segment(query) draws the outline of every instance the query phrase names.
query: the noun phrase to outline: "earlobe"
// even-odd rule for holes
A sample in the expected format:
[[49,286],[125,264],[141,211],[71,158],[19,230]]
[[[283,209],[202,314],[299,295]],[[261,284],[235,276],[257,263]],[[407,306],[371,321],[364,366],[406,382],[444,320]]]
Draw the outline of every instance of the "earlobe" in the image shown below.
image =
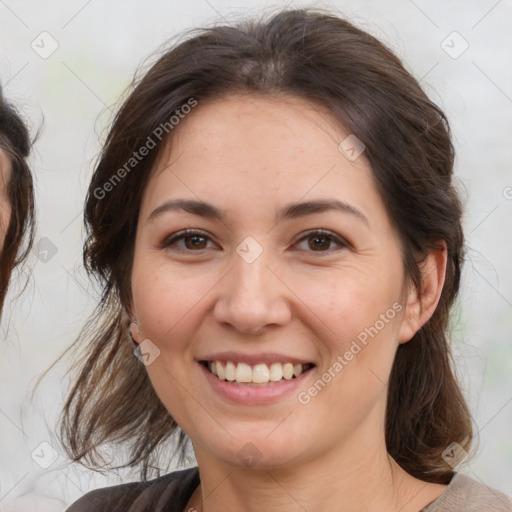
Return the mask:
[[442,241],[439,249],[432,250],[425,259],[420,266],[422,278],[421,286],[422,290],[421,297],[415,286],[411,285],[407,298],[404,315],[402,321],[399,331],[398,339],[399,343],[405,343],[413,338],[416,333],[432,316],[439,302],[444,284],[446,272],[447,254],[446,242]]

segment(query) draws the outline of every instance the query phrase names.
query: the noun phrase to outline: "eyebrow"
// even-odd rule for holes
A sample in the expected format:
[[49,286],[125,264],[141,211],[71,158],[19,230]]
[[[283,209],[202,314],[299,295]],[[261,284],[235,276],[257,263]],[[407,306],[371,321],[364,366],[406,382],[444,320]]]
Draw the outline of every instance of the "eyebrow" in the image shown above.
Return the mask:
[[[303,202],[291,203],[286,205],[278,211],[277,222],[290,219],[294,219],[309,215],[331,211],[338,211],[350,214],[369,225],[369,221],[363,213],[348,203],[334,199],[321,199]],[[174,199],[166,201],[154,210],[148,217],[147,222],[152,220],[167,212],[180,210],[206,218],[220,220],[224,220],[226,216],[225,212],[217,207],[207,202],[189,199]]]

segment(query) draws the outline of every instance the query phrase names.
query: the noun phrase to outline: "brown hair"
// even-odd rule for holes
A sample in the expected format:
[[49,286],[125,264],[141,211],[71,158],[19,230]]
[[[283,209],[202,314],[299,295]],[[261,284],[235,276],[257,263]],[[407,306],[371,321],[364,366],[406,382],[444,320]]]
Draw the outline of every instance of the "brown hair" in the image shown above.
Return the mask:
[[11,211],[10,218],[0,256],[0,314],[3,307],[12,271],[26,259],[33,244],[34,233],[35,215],[33,181],[27,159],[30,152],[31,144],[28,130],[24,122],[14,107],[5,101],[0,86],[0,149],[6,153],[10,163],[11,173],[7,186],[7,197]]
[[[424,94],[417,81],[406,71],[397,57],[375,38],[333,14],[316,9],[282,11],[265,19],[240,22],[237,26],[218,26],[194,31],[188,38],[164,53],[142,78],[134,80],[132,91],[117,114],[100,156],[87,195],[85,214],[87,238],[84,248],[84,261],[87,271],[99,280],[103,293],[97,311],[78,340],[84,350],[76,366],[80,371],[64,407],[60,433],[70,457],[99,469],[102,448],[106,443],[127,444],[131,453],[124,466],[141,466],[141,477],[146,479],[153,462],[158,462],[157,452],[173,434],[180,433],[179,447],[183,456],[187,438],[158,399],[145,370],[133,354],[133,347],[127,333],[131,288],[130,279],[135,236],[141,199],[148,179],[167,137],[129,172],[113,184],[112,177],[164,122],[192,98],[200,103],[237,92],[264,95],[282,94],[318,101],[327,106],[340,123],[363,142],[377,185],[402,242],[405,275],[420,290],[421,278],[419,263],[443,239],[447,245],[448,262],[444,287],[437,310],[411,341],[398,347],[389,382],[385,437],[389,454],[411,475],[429,482],[448,483],[454,471],[444,460],[441,453],[454,441],[469,451],[472,440],[472,419],[452,369],[453,362],[447,340],[449,312],[459,289],[463,244],[460,202],[452,182],[454,152],[446,119],[442,111]],[[105,184],[111,182],[106,199]]]

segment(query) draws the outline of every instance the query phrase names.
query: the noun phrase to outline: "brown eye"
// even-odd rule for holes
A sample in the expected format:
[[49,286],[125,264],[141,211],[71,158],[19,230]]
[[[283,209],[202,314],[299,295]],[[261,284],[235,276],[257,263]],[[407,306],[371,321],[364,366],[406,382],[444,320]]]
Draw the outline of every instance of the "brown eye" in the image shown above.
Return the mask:
[[332,241],[329,237],[325,236],[316,236],[314,237],[310,237],[309,239],[312,243],[309,244],[310,248],[314,250],[323,249],[329,249],[329,247]]
[[334,244],[339,246],[339,248],[348,247],[348,243],[333,233],[326,231],[318,231],[311,232],[299,240],[299,244],[306,240],[308,248],[303,249],[310,252],[328,252],[334,249],[331,245]]
[[205,248],[204,245],[205,237],[201,235],[194,235],[192,236],[182,237],[185,242],[185,246],[189,249],[201,249]]
[[210,240],[209,237],[199,232],[190,230],[191,231],[182,231],[167,238],[161,243],[160,248],[164,249],[165,248],[174,249],[182,251],[200,251],[208,248],[207,245]]

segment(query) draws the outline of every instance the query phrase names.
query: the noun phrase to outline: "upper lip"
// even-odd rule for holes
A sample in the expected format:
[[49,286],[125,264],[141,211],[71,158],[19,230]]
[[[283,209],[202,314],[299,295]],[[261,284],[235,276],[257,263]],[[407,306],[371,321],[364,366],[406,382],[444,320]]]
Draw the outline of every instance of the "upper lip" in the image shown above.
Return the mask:
[[207,355],[206,356],[197,358],[198,361],[222,361],[241,362],[249,365],[278,363],[309,364],[315,364],[310,360],[304,359],[278,353],[267,353],[269,352],[254,354],[246,354],[238,352],[231,351],[227,352],[220,352]]

